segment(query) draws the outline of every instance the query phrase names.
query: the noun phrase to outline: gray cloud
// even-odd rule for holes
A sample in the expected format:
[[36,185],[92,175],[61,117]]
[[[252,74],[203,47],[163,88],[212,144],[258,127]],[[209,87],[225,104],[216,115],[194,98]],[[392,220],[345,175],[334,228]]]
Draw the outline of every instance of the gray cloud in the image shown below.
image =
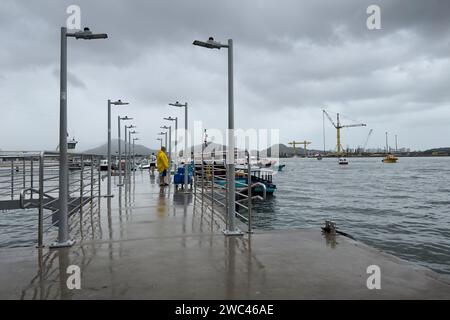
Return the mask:
[[[194,0],[146,1],[77,1],[81,7],[83,25],[90,26],[93,31],[108,32],[110,39],[99,41],[69,40],[69,131],[76,133],[81,150],[104,142],[106,122],[105,105],[108,98],[121,98],[133,103],[125,109],[114,109],[114,116],[125,113],[135,118],[144,143],[151,147],[157,146],[156,135],[165,115],[182,116],[180,111],[166,106],[173,100],[190,101],[190,120],[203,120],[206,127],[224,128],[226,124],[226,51],[205,50],[191,45],[193,39],[206,39],[211,35],[223,41],[232,36],[235,43],[235,97],[237,124],[243,127],[278,128],[283,142],[300,137],[312,140],[316,148],[321,147],[321,111],[323,107],[365,122],[375,129],[373,145],[383,145],[383,137],[375,132],[396,131],[408,147],[421,148],[448,145],[449,127],[444,120],[450,116],[450,92],[446,87],[449,82],[450,24],[450,2],[444,0],[420,1],[394,0],[312,1],[216,1]],[[65,24],[67,7],[72,1],[22,1],[4,0],[0,5],[0,35],[5,45],[0,48],[0,79],[2,95],[9,108],[3,106],[0,134],[15,132],[14,139],[1,141],[0,149],[51,149],[57,144],[58,117],[59,27]],[[383,30],[369,31],[366,27],[366,7],[371,4],[380,4]],[[358,145],[367,128],[344,133],[345,144]],[[332,130],[328,127],[327,140],[332,148]],[[427,121],[435,123],[436,136]]]

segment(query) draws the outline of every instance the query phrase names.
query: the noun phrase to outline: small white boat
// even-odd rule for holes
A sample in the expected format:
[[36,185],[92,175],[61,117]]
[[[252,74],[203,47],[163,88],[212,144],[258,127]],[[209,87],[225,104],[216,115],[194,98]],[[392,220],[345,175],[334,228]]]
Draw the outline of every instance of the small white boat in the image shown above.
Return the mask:
[[100,163],[100,171],[107,171],[108,169],[108,160],[101,160]]
[[348,162],[346,158],[339,158],[339,163],[338,161],[339,165],[348,165]]

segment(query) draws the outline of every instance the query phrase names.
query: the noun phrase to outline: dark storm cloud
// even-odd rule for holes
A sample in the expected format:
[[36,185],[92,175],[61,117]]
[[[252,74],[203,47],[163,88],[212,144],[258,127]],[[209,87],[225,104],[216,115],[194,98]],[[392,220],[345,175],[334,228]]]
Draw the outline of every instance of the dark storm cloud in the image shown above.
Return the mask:
[[[4,45],[0,50],[0,78],[2,85],[7,84],[6,99],[18,105],[18,110],[25,110],[30,100],[38,104],[40,114],[56,114],[59,64],[59,27],[65,24],[67,5],[78,4],[82,11],[82,24],[100,32],[108,32],[110,39],[103,41],[69,41],[69,105],[76,105],[80,112],[71,112],[71,127],[91,127],[88,133],[78,128],[81,146],[85,140],[93,144],[104,142],[104,124],[94,120],[104,117],[104,101],[110,97],[129,97],[136,114],[141,114],[145,142],[151,144],[163,116],[177,111],[167,109],[167,103],[175,99],[190,101],[194,106],[191,119],[202,119],[210,126],[223,126],[226,103],[226,50],[218,52],[192,47],[192,39],[206,39],[211,35],[222,41],[232,37],[235,43],[236,114],[241,125],[258,127],[263,123],[283,130],[282,139],[298,134],[298,126],[283,126],[282,116],[314,117],[324,107],[350,114],[369,123],[383,120],[383,126],[395,126],[401,132],[411,136],[409,143],[417,147],[425,147],[432,137],[419,137],[403,123],[404,117],[417,118],[417,112],[436,112],[429,119],[449,116],[449,91],[445,85],[449,83],[450,23],[450,1],[369,0],[337,1],[333,0],[311,1],[286,0],[282,1],[198,1],[122,1],[19,1],[5,0],[0,5],[0,32]],[[374,3],[381,7],[382,29],[371,31],[366,28],[366,7]],[[53,146],[57,123],[49,122],[38,147]],[[0,148],[33,148],[23,134],[16,142]],[[21,96],[21,86],[29,87],[28,96]],[[93,120],[82,117],[91,111]],[[26,126],[30,131],[37,129],[30,123]],[[30,110],[28,115],[32,121],[35,110]],[[311,131],[315,141],[322,139]],[[445,139],[434,142],[445,145]],[[395,115],[403,120],[395,123]],[[2,124],[2,130],[7,131],[9,127]],[[316,120],[320,126],[320,113]],[[8,113],[11,120],[15,114]]]

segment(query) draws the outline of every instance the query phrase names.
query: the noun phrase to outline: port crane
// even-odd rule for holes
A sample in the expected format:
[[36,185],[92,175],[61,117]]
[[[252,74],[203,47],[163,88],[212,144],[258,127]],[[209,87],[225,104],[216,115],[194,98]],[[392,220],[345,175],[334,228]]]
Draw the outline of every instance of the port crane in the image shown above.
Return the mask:
[[300,142],[294,141],[287,143],[291,145],[292,145],[294,149],[294,154],[297,155],[296,149],[296,145],[304,145],[304,153],[305,159],[307,156],[307,145],[313,143],[305,140],[303,141],[298,141]]
[[366,126],[366,124],[360,124],[342,125],[340,122],[340,115],[341,114],[337,113],[337,119],[336,124],[326,110],[323,110],[323,112],[327,117],[334,127],[336,128],[337,132],[337,143],[336,147],[338,156],[339,154],[340,156],[342,152],[341,151],[343,148],[341,144],[340,131],[342,128],[346,128],[357,127]]
[[368,134],[363,147],[362,152],[365,152],[369,139],[373,131],[373,129],[370,129],[370,130]]

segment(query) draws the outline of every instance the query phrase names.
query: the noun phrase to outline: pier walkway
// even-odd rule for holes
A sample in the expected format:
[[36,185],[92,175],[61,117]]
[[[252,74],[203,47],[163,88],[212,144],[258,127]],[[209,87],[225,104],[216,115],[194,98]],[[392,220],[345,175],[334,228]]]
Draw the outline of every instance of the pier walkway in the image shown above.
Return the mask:
[[[86,220],[81,219],[77,229],[70,232],[77,242],[73,247],[62,249],[37,249],[33,247],[0,249],[0,299],[383,299],[450,298],[450,285],[433,272],[394,257],[342,236],[325,237],[320,230],[256,231],[252,235],[237,236],[224,236],[221,220],[212,218],[209,210],[203,210],[192,194],[185,194],[168,187],[162,190],[148,172],[137,171],[127,190],[119,191],[116,186],[109,213],[107,209],[107,199],[102,199],[100,213],[86,212]],[[78,265],[81,270],[81,289],[69,290],[66,285],[68,275],[66,271],[69,265]],[[378,265],[381,271],[381,290],[369,290],[366,285],[369,265]],[[117,177],[113,177],[113,184],[117,184]]]

